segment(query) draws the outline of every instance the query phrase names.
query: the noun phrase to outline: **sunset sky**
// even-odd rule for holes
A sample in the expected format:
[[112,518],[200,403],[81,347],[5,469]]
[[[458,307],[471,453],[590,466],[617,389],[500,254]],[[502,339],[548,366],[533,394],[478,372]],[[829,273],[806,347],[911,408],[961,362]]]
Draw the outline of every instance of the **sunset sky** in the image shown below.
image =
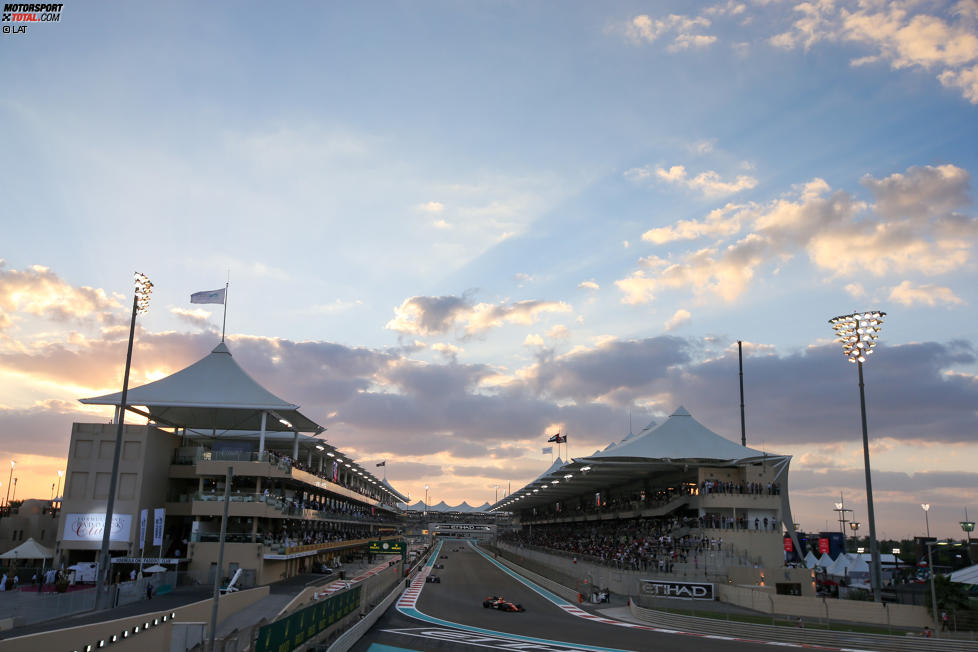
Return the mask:
[[71,422],[110,418],[76,399],[120,390],[134,270],[156,283],[150,311],[139,319],[132,386],[157,379],[206,355],[220,339],[221,306],[190,305],[191,292],[221,288],[229,275],[228,342],[235,359],[260,382],[328,428],[327,439],[366,465],[388,459],[388,478],[416,501],[431,484],[430,502],[492,502],[497,484],[517,488],[547,468],[546,435],[561,430],[578,458],[619,439],[683,405],[704,425],[736,442],[740,437],[736,341],[744,340],[748,446],[793,455],[790,487],[795,518],[807,530],[837,529],[833,506],[842,491],[857,520],[866,521],[856,368],[846,361],[826,320],[857,309],[887,311],[879,349],[865,366],[878,532],[892,538],[923,534],[926,501],[933,535],[958,537],[965,507],[978,518],[978,365],[976,337],[978,211],[973,184],[978,171],[978,0],[751,0],[702,3],[681,1],[590,2],[66,3],[59,23],[30,24],[27,34],[0,34],[0,470],[5,495],[9,459],[17,460],[17,498],[48,497],[64,464]]

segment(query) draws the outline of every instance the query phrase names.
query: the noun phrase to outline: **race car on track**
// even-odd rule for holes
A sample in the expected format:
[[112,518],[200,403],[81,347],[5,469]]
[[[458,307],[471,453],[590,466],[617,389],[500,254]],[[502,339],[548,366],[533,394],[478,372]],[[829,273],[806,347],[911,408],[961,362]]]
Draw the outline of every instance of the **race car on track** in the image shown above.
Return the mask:
[[441,583],[441,578],[438,576],[433,575],[429,575],[424,579],[428,583]]
[[508,601],[498,596],[493,596],[486,598],[483,602],[483,608],[491,608],[508,612],[522,612],[526,610],[521,605]]
[[440,564],[434,564],[433,567],[435,569],[444,569],[446,565],[438,563]]

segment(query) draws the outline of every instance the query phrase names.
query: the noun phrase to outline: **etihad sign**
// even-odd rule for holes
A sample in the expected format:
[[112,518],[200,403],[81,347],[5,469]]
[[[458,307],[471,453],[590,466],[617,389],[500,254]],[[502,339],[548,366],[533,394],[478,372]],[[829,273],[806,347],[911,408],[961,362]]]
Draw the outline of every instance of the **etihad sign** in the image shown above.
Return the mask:
[[649,580],[641,580],[641,590],[643,594],[656,597],[690,599],[714,600],[714,584],[708,583],[673,582]]

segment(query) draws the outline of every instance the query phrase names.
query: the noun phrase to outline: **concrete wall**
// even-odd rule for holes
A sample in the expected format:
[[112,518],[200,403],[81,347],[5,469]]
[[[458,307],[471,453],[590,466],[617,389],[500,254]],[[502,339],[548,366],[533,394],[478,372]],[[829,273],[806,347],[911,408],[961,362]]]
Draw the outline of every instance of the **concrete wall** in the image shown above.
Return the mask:
[[[243,569],[255,571],[256,584],[266,584],[283,578],[277,575],[284,571],[284,564],[276,574],[272,562],[263,562],[263,545],[259,543],[225,543],[223,575],[230,577],[229,569],[231,564],[236,564]],[[198,542],[189,544],[189,570],[200,580],[207,584],[211,565],[217,563],[220,545],[218,542]]]
[[886,626],[891,624],[903,627],[918,627],[931,626],[933,621],[926,607],[824,598],[776,595],[772,587],[754,588],[720,585],[718,589],[719,600],[761,612],[817,620],[856,622]]
[[[0,652],[70,652],[84,648],[88,644],[97,645],[100,640],[106,640],[107,647],[122,652],[152,652],[169,650],[171,633],[169,613],[176,613],[175,622],[210,622],[212,600],[205,600],[167,611],[153,611],[125,618],[18,637],[0,641]],[[219,621],[267,596],[270,589],[266,586],[222,596],[219,602]],[[131,633],[134,627],[139,626],[142,631],[146,621],[152,623],[159,618],[160,623],[136,634]],[[108,642],[111,635],[117,635],[120,639],[110,646]],[[130,637],[122,638],[122,631],[130,631]],[[165,615],[168,622],[161,621]]]

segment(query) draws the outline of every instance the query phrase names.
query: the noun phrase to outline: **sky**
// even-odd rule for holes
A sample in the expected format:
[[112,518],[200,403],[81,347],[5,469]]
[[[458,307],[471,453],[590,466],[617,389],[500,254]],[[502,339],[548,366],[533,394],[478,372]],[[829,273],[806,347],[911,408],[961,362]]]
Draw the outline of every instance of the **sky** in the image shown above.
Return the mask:
[[429,502],[481,504],[536,477],[552,463],[542,447],[553,432],[568,434],[571,457],[585,456],[683,405],[704,425],[735,442],[741,438],[736,341],[743,341],[748,446],[792,456],[790,488],[795,519],[806,530],[838,529],[834,507],[841,493],[858,521],[866,518],[857,374],[834,339],[828,318],[858,310],[886,311],[879,347],[864,367],[878,533],[889,539],[924,534],[927,502],[931,535],[958,537],[965,508],[978,517],[978,365],[975,330],[978,143],[978,0],[728,0],[721,2],[296,2],[273,9],[266,3],[67,3],[59,20],[0,35],[0,470],[16,459],[17,498],[49,497],[66,457],[71,423],[112,417],[76,401],[121,387],[134,270],[156,284],[149,311],[138,320],[131,386],[160,378],[205,356],[220,340],[221,306],[189,304],[190,293],[229,285],[227,340],[236,360],[255,378],[327,428],[326,439],[365,465],[386,460],[389,481],[417,501],[430,484]]

